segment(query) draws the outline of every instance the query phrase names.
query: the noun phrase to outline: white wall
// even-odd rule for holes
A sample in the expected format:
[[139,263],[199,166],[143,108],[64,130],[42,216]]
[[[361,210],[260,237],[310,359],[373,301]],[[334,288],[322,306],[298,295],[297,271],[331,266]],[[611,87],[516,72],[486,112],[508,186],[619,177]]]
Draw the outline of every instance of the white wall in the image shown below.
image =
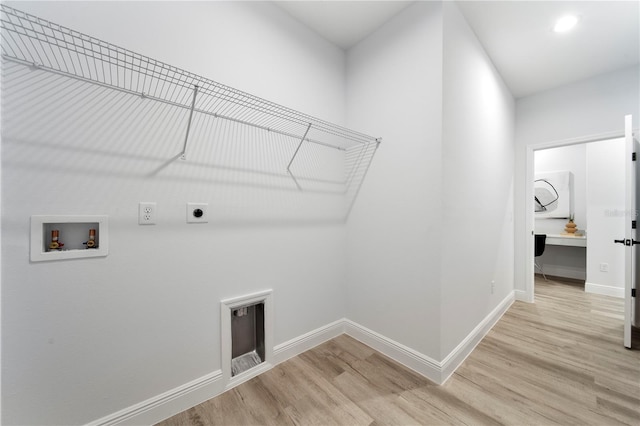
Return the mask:
[[443,120],[442,239],[440,244],[442,260],[441,303],[442,332],[441,337],[441,359],[449,355],[454,348],[513,291],[513,156],[514,100],[507,88],[455,3],[444,2]]
[[[347,232],[328,212],[290,207],[291,196],[278,185],[265,192],[261,180],[208,162],[246,158],[246,148],[233,148],[220,128],[207,134],[208,121],[198,117],[193,146],[195,163],[168,162],[182,138],[184,114],[154,109],[153,104],[39,72],[22,71],[3,97],[3,204],[3,422],[8,423],[83,423],[105,416],[220,369],[219,300],[272,287],[274,291],[276,345],[345,316],[421,354],[440,361],[509,293],[512,273],[511,166],[512,101],[455,5],[443,16],[441,3],[417,2],[348,53],[347,64],[343,52],[315,36],[267,3],[95,3],[20,3],[17,7],[288,106],[337,122],[345,120],[351,128],[385,137],[352,213]],[[108,214],[110,219],[110,253],[107,258],[30,264],[28,260],[30,216],[34,214]],[[209,202],[213,216],[208,225],[191,226],[184,224],[185,202]],[[137,202],[158,202],[158,225],[144,228],[137,225]],[[458,110],[465,110],[464,129],[455,129]],[[470,229],[477,233],[470,248],[464,248]],[[469,270],[460,275],[442,268],[459,269],[461,263]],[[462,163],[473,172],[457,176]],[[471,161],[465,151],[485,161]],[[442,30],[445,17],[452,29]],[[315,206],[322,197],[308,197]],[[456,191],[467,196],[456,200]]]
[[377,152],[350,218],[348,228],[347,288],[348,318],[385,336],[435,359],[439,358],[442,213],[441,195],[442,125],[442,27],[441,4],[434,2],[418,2],[403,11],[374,34],[350,50],[347,57],[348,126],[381,135],[384,139]]
[[[3,424],[77,424],[92,421],[220,369],[219,300],[269,288],[273,288],[276,345],[344,317],[345,229],[330,216],[301,209],[294,222],[287,203],[298,198],[253,174],[224,169],[218,161],[248,156],[203,133],[206,122],[201,119],[190,162],[168,162],[181,146],[186,117],[148,102],[38,71],[13,71],[13,86],[3,86],[2,161],[2,302]],[[344,121],[344,52],[319,38],[271,4],[235,2],[149,2],[57,3],[13,3],[21,9],[291,107],[332,121]],[[29,217],[35,214],[109,214],[111,251],[107,258],[29,263]],[[185,205],[190,201],[210,203],[211,222],[194,226],[185,224]],[[138,201],[157,201],[158,225],[145,227],[137,226]],[[319,197],[309,196],[315,205]]]
[[[535,173],[559,171],[569,171],[573,172],[574,192],[574,206],[575,222],[581,232],[588,232],[587,195],[586,187],[587,177],[586,144],[574,145],[535,151]],[[586,279],[586,248],[547,245],[544,254],[536,260],[542,267],[545,274],[549,275],[582,280]],[[535,233],[558,234],[563,233],[568,219],[539,219],[535,218]]]
[[367,130],[382,125],[383,143],[379,149],[349,223],[348,282],[348,311],[350,319],[437,361],[442,360],[509,295],[513,287],[513,245],[512,203],[514,101],[455,4],[419,2],[405,10],[371,37],[348,52],[348,117],[350,126]]
[[[108,1],[31,1],[5,2],[8,5],[130,50],[170,64],[283,105],[338,124],[344,121],[344,52],[340,49],[318,36],[279,8],[266,2],[254,1],[239,2],[229,1],[205,2],[201,5],[193,4],[200,2],[160,1],[116,2]],[[337,102],[341,105],[335,108],[323,107]],[[324,90],[318,90],[320,84]]]
[[[568,171],[572,172],[574,185],[573,208],[574,218],[579,230],[584,231],[588,229],[587,214],[586,182],[587,178],[586,155],[586,144],[579,144],[563,147],[553,148],[535,151],[535,174],[539,173],[559,171]],[[568,219],[556,219],[552,218],[544,219],[535,218],[535,227],[536,233],[558,234],[563,232]]]
[[[586,145],[587,175],[587,216],[591,227],[588,235],[586,291],[623,297],[624,281],[624,248],[618,244],[614,244],[614,239],[622,239],[625,233],[625,219],[631,220],[625,214],[625,149],[624,138],[590,143]],[[601,271],[599,266],[603,263],[608,264],[608,272]]]
[[515,258],[521,260],[516,262],[515,269],[516,278],[515,285],[521,295],[526,293],[528,252],[526,236],[533,230],[525,219],[526,187],[526,146],[543,146],[550,143],[571,139],[589,139],[594,136],[624,131],[624,115],[634,114],[634,128],[638,128],[638,116],[640,112],[640,68],[635,66],[516,100],[516,125],[515,138],[516,142],[515,207]]

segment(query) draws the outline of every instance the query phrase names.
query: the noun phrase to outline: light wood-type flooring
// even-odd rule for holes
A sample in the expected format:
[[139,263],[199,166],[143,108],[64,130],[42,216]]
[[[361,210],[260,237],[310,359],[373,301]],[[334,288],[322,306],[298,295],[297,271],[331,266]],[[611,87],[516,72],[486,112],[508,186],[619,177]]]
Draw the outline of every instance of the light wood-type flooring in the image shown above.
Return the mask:
[[518,425],[640,425],[640,335],[634,334],[635,350],[624,349],[622,342],[622,299],[584,293],[581,285],[536,279],[536,304],[516,302],[444,385],[439,386],[350,337],[343,335],[276,366],[267,372],[217,397],[162,422],[161,426],[190,425],[439,425],[459,424],[474,425],[495,424]]

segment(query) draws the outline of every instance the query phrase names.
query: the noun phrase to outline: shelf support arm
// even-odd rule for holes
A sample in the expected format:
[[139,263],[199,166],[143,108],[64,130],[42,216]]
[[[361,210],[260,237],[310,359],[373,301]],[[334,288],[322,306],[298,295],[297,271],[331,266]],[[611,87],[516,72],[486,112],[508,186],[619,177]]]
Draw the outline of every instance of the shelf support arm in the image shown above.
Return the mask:
[[182,151],[179,157],[183,160],[186,160],[186,152],[189,134],[192,121],[193,113],[195,108],[195,104],[198,90],[198,86],[194,84],[194,90],[193,94],[192,103],[190,110],[186,133]]
[[290,168],[302,144],[306,138],[307,135],[312,125],[310,122],[300,142],[291,159],[287,166],[287,170],[290,174],[291,173]]

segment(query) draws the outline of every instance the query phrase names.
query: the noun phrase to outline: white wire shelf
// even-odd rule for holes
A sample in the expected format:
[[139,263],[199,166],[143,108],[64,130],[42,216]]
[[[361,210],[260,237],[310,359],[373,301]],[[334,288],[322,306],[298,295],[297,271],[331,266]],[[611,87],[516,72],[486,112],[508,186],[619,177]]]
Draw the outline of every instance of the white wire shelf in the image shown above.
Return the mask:
[[[254,172],[288,177],[296,189],[310,191],[321,185],[328,185],[327,177],[332,174],[319,171],[317,158],[311,158],[317,151],[327,148],[342,151],[343,174],[337,187],[334,182],[330,191],[345,194],[347,218],[381,139],[366,135],[261,98],[176,67],[29,14],[0,3],[0,22],[3,71],[9,69],[4,63],[12,63],[28,72],[41,71],[98,87],[112,89],[124,95],[157,102],[183,112],[180,124],[185,130],[176,142],[183,150],[175,158],[187,159],[189,143],[203,142],[203,123],[217,122],[229,124],[219,129],[231,129],[235,126],[248,126],[258,132],[274,136],[276,140],[282,140],[284,145],[267,154],[271,157],[280,156],[279,160],[270,161],[279,168],[263,168]],[[211,158],[216,165],[239,168],[236,159]],[[194,166],[201,165],[202,158],[198,158]],[[257,154],[264,156],[266,147]],[[238,141],[245,146],[248,142]],[[226,133],[226,139],[233,139]]]
[[322,120],[153,59],[1,4],[2,16],[2,57],[30,66],[61,74],[184,108],[197,112],[298,138],[305,141],[343,150],[362,144],[378,143],[379,139]]

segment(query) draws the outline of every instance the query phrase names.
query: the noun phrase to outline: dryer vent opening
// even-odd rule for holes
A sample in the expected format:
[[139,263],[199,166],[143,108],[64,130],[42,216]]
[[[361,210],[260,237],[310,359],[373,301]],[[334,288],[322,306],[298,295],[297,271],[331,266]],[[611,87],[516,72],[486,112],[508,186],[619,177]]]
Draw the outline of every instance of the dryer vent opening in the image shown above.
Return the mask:
[[255,304],[238,307],[231,310],[231,330],[232,350],[231,375],[235,376],[256,366],[265,361],[265,306],[263,302]]

